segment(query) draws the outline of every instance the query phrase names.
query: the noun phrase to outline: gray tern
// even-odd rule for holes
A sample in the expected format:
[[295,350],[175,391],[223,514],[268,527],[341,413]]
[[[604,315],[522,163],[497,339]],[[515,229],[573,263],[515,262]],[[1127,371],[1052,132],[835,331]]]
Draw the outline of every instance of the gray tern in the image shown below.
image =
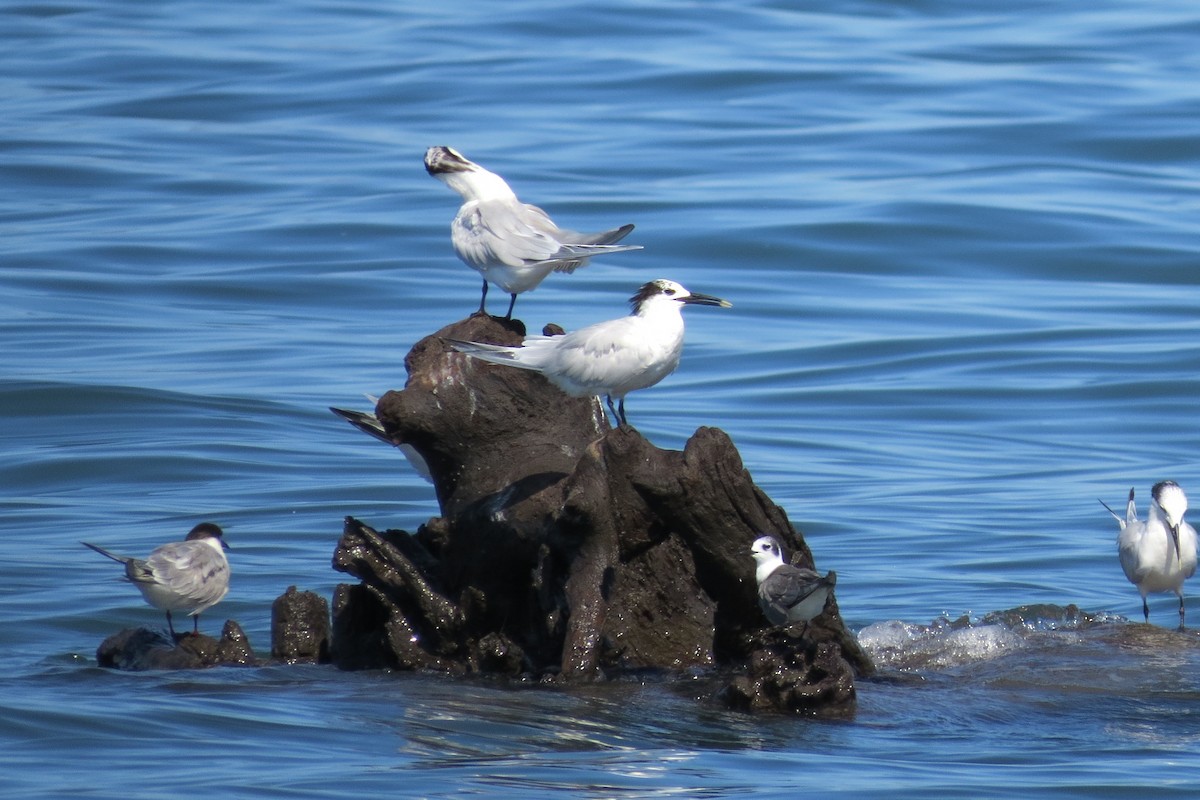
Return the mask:
[[82,542],[85,546],[124,565],[126,579],[139,589],[148,605],[165,611],[169,629],[173,639],[177,636],[173,628],[171,611],[185,611],[194,618],[194,633],[198,633],[198,618],[200,613],[218,603],[226,594],[229,588],[230,568],[224,552],[227,548],[221,528],[209,521],[195,526],[183,541],[165,544],[157,548],[144,560],[115,554],[93,544]]
[[511,298],[506,319],[511,319],[517,295],[535,288],[553,271],[571,273],[594,256],[643,249],[635,245],[616,245],[635,227],[631,224],[600,233],[581,233],[559,228],[541,208],[521,202],[503,178],[471,161],[450,147],[434,146],[427,150],[424,161],[427,172],[457,192],[464,201],[451,225],[452,246],[459,258],[483,276],[483,286],[479,312],[484,314],[489,281],[509,293]]
[[719,298],[689,291],[674,281],[661,279],[645,283],[631,299],[632,313],[624,317],[595,324],[561,336],[527,336],[520,347],[448,340],[456,350],[485,361],[540,372],[559,389],[572,396],[604,396],[619,426],[627,425],[623,398],[630,392],[655,385],[677,368],[681,356],[684,334],[682,307],[689,304],[729,307],[733,304]]
[[824,576],[808,568],[798,567],[784,562],[779,542],[773,536],[762,536],[754,541],[751,548],[751,554],[756,563],[756,576],[759,604],[765,616],[772,625],[780,626],[801,622],[808,623],[822,612],[836,583],[836,573],[831,571]]
[[1183,582],[1195,573],[1197,562],[1197,531],[1183,519],[1187,509],[1187,498],[1181,487],[1172,480],[1158,482],[1151,490],[1152,498],[1148,520],[1138,521],[1134,500],[1134,489],[1130,489],[1125,518],[1121,517],[1101,501],[1104,506],[1116,520],[1119,526],[1118,551],[1120,562],[1127,579],[1136,586],[1142,598],[1145,622],[1149,621],[1149,610],[1146,598],[1149,592],[1173,592],[1179,597],[1179,623],[1182,630],[1185,620]]

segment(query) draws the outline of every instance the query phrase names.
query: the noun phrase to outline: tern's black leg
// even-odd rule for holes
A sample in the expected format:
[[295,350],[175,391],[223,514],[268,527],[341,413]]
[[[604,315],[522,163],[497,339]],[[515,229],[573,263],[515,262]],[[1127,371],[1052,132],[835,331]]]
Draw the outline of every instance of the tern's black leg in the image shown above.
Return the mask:
[[483,281],[481,299],[479,310],[479,314],[486,314],[486,310],[485,306],[486,302],[486,298],[488,291],[488,283],[486,279]]
[[622,426],[626,426],[628,425],[625,412],[624,401],[623,396],[619,401],[618,407],[620,424]]
[[613,399],[611,395],[606,395],[606,401],[609,409],[617,421],[619,427],[620,421],[620,416],[616,407],[614,404]]
[[1149,617],[1149,612],[1148,605],[1147,601],[1145,597],[1143,597],[1143,607],[1145,622],[1148,623]]
[[167,609],[166,615],[169,631],[173,642],[177,638],[173,628],[171,613]]
[[198,629],[198,622],[199,614],[193,616],[194,624],[194,629],[193,634],[199,636]]
[[511,320],[517,297],[517,293],[512,293],[509,307],[505,319],[507,320]]
[[1184,599],[1182,593],[1179,596],[1180,603],[1179,604],[1179,630],[1185,630],[1185,616]]

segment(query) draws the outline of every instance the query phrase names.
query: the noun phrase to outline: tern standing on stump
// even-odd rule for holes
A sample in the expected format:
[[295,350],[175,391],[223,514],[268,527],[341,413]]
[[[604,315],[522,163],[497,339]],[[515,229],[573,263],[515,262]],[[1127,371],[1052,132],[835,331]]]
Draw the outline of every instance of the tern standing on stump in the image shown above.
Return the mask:
[[194,618],[194,633],[198,633],[198,615],[218,602],[228,593],[230,569],[224,550],[228,549],[219,526],[206,522],[193,527],[184,541],[165,544],[155,549],[145,560],[117,555],[95,545],[83,542],[85,546],[125,566],[125,576],[142,594],[147,604],[165,611],[172,640],[176,637],[172,622],[171,611],[185,611]]
[[773,536],[764,536],[755,540],[750,552],[756,563],[756,576],[759,604],[768,621],[775,626],[789,625],[800,622],[808,623],[822,612],[836,583],[836,573],[832,571],[823,576],[813,570],[784,563],[780,543]]
[[566,393],[575,397],[604,396],[619,426],[627,425],[623,400],[629,392],[655,385],[677,368],[681,356],[684,333],[682,306],[690,304],[729,307],[733,304],[718,298],[689,291],[674,281],[659,279],[645,284],[631,299],[632,313],[628,316],[595,324],[561,336],[527,336],[520,347],[447,340],[456,350],[485,361],[540,372],[552,383]]
[[634,229],[632,224],[600,233],[580,233],[559,228],[541,208],[521,202],[502,178],[466,158],[450,147],[436,146],[427,150],[424,161],[427,172],[457,192],[465,200],[451,225],[452,244],[458,257],[483,276],[483,287],[479,312],[484,314],[489,281],[512,296],[505,319],[511,319],[517,295],[535,288],[553,271],[570,273],[587,264],[589,257],[632,250],[641,250],[640,246],[615,244]]
[[1149,592],[1174,592],[1179,598],[1179,623],[1182,630],[1185,622],[1183,583],[1195,573],[1197,562],[1197,531],[1183,519],[1187,509],[1187,498],[1181,487],[1172,480],[1157,483],[1152,489],[1152,499],[1148,520],[1138,521],[1134,501],[1134,489],[1130,489],[1125,518],[1119,516],[1101,501],[1119,524],[1118,555],[1125,575],[1137,588],[1142,598],[1145,622],[1149,621],[1149,610],[1146,598]]

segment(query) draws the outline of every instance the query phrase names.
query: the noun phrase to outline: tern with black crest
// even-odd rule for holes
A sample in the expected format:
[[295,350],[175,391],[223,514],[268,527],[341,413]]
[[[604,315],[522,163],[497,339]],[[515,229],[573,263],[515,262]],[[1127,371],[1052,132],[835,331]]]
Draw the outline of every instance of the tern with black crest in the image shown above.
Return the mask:
[[1179,597],[1179,623],[1182,630],[1185,620],[1183,582],[1195,573],[1197,562],[1197,531],[1183,519],[1187,509],[1187,499],[1183,490],[1176,482],[1168,480],[1155,484],[1151,491],[1151,503],[1147,521],[1138,521],[1134,500],[1134,490],[1130,489],[1125,518],[1121,517],[1101,501],[1119,525],[1118,548],[1119,559],[1127,579],[1136,586],[1142,598],[1145,622],[1149,620],[1147,595],[1152,592],[1172,592]]
[[85,541],[81,543],[101,554],[124,565],[126,579],[139,589],[148,605],[165,611],[171,636],[175,639],[171,611],[184,611],[194,618],[194,633],[198,633],[198,615],[223,599],[229,588],[230,568],[224,551],[227,547],[220,527],[209,521],[195,526],[183,541],[169,543],[156,548],[145,560],[115,554]]
[[503,178],[468,159],[450,147],[434,146],[427,150],[424,161],[427,172],[457,192],[464,201],[451,225],[451,239],[456,255],[484,277],[479,313],[484,313],[489,282],[512,295],[506,319],[511,318],[517,295],[535,288],[552,272],[572,272],[594,256],[643,249],[639,246],[615,244],[633,231],[633,224],[598,233],[581,233],[559,228],[541,208],[521,202]]
[[683,306],[694,304],[729,308],[731,303],[722,299],[690,291],[674,281],[660,279],[644,284],[631,299],[632,313],[627,316],[595,324],[561,336],[527,336],[520,347],[448,340],[455,349],[481,360],[539,372],[565,393],[576,397],[604,396],[619,426],[627,425],[623,398],[630,392],[655,385],[675,370],[681,357],[684,335]]

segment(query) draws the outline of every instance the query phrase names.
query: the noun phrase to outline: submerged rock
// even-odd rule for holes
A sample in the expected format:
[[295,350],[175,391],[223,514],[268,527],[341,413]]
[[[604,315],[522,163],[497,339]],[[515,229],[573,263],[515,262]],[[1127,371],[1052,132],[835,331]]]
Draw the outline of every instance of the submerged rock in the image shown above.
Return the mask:
[[[564,680],[591,680],[624,670],[746,669],[738,683],[746,697],[776,698],[733,705],[791,710],[854,704],[853,677],[873,671],[869,660],[842,623],[834,598],[798,639],[781,633],[766,644],[761,635],[766,624],[758,605],[750,543],[765,532],[778,537],[793,554],[793,563],[813,567],[812,555],[785,515],[753,482],[730,438],[718,429],[701,427],[680,452],[657,449],[632,427],[612,429],[597,399],[567,397],[536,373],[478,362],[451,350],[443,338],[515,344],[521,341],[520,324],[476,315],[417,342],[405,361],[409,376],[405,390],[385,393],[374,410],[385,440],[413,447],[428,467],[442,511],[413,534],[377,530],[349,517],[333,559],[334,568],[358,578],[362,584],[340,586],[334,604],[334,662],[346,668],[379,667],[533,675]],[[788,667],[770,670],[770,690],[754,665],[774,658]]]

